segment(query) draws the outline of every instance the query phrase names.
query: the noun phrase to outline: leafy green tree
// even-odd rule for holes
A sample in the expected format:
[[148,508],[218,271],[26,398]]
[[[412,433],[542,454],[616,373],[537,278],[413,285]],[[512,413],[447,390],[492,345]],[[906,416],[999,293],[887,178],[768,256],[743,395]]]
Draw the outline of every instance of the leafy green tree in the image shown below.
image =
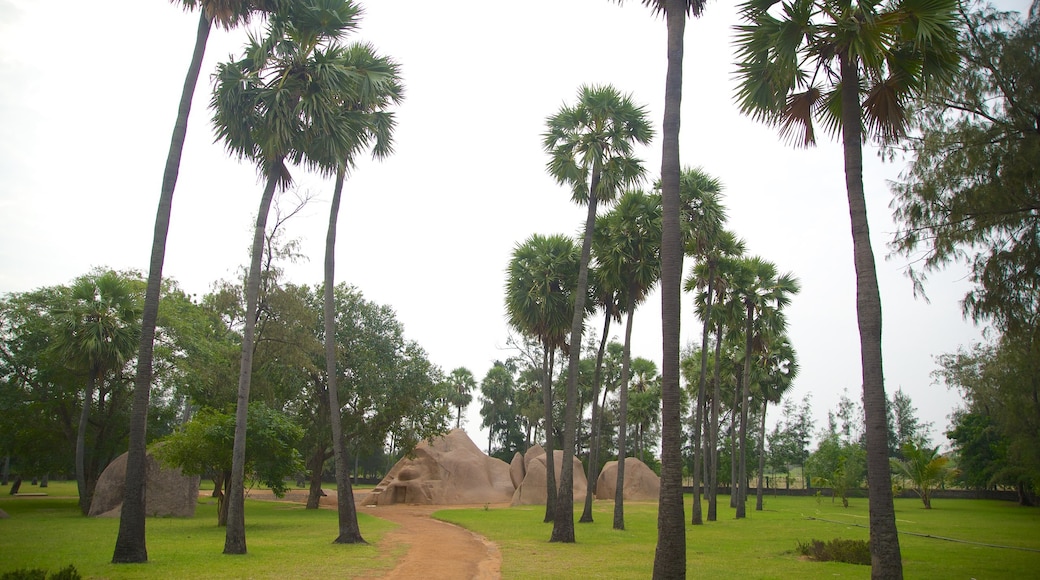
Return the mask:
[[750,0],[739,6],[744,24],[738,26],[738,100],[742,111],[780,128],[781,134],[807,147],[815,142],[813,119],[819,116],[828,130],[842,136],[857,285],[857,307],[861,348],[863,397],[867,423],[872,571],[873,578],[898,578],[903,575],[891,493],[881,350],[881,303],[869,233],[862,176],[862,146],[866,135],[890,141],[905,134],[910,103],[923,92],[950,81],[960,65],[957,50],[957,0],[858,2],[847,0],[796,0],[782,4],[772,0]]
[[928,430],[932,424],[921,421],[910,397],[899,388],[893,394],[888,406],[889,437],[890,445],[890,455],[901,458],[902,448],[908,445],[912,445],[918,448],[928,446]]
[[508,449],[509,434],[518,432],[518,426],[516,421],[517,413],[515,402],[515,386],[513,374],[507,366],[500,361],[496,361],[482,380],[480,386],[482,404],[480,411],[482,418],[481,426],[489,429],[489,442],[488,454],[492,456],[492,447],[497,440],[501,449]]
[[1005,472],[1008,446],[1007,437],[1002,434],[993,418],[983,411],[970,411],[962,409],[954,412],[950,428],[945,434],[951,442],[955,453],[956,468],[953,475],[955,481],[969,489],[987,489],[993,486],[996,475]]
[[913,119],[918,134],[906,143],[912,157],[899,182],[894,185],[893,213],[899,226],[892,241],[894,251],[912,258],[908,271],[920,291],[928,274],[960,261],[970,268],[973,286],[964,299],[964,312],[977,320],[991,320],[1004,331],[1035,333],[1039,314],[1037,281],[1040,277],[1040,248],[1037,213],[1040,202],[1040,56],[1040,22],[1035,3],[1029,16],[995,11],[991,6],[978,5],[978,10],[963,14],[965,25],[958,40],[966,67],[944,90],[929,94],[922,111]]
[[552,375],[555,351],[567,345],[567,333],[575,305],[574,293],[576,288],[580,257],[579,250],[572,239],[564,235],[544,236],[535,234],[515,247],[507,271],[505,306],[510,326],[525,335],[537,338],[542,345],[541,377],[543,409],[543,426],[546,444],[547,492],[545,523],[555,519],[557,487],[555,480],[553,452]]
[[242,59],[219,65],[211,104],[217,135],[231,153],[256,163],[266,182],[257,215],[246,288],[246,310],[236,417],[239,424],[235,444],[228,523],[224,552],[230,554],[246,553],[244,509],[244,499],[240,491],[244,463],[246,430],[245,426],[249,395],[262,250],[268,215],[276,188],[292,181],[286,162],[305,163],[325,173],[334,172],[347,157],[355,143],[349,116],[344,114],[344,99],[353,96],[355,72],[345,58],[347,49],[337,42],[343,35],[356,27],[359,8],[347,0],[307,0],[291,4],[283,13],[272,14],[264,39],[251,38]]
[[139,318],[141,310],[139,292],[131,281],[112,271],[80,277],[69,290],[69,295],[58,311],[58,325],[53,347],[64,362],[78,374],[85,375],[86,382],[76,438],[76,474],[80,508],[85,516],[89,512],[95,484],[100,473],[86,474],[86,434],[96,388],[108,373],[121,368],[132,358],[140,333]]
[[164,172],[156,216],[142,316],[142,326],[138,356],[138,369],[135,384],[123,507],[121,511],[119,530],[112,559],[113,563],[147,563],[147,553],[145,529],[145,450],[150,388],[152,382],[154,341],[162,286],[162,272],[174,194],[191,106],[212,24],[216,23],[226,29],[248,20],[251,14],[256,11],[275,9],[279,4],[279,0],[172,0],[188,9],[201,8],[195,46],[183,86]]
[[[551,155],[546,169],[560,184],[571,186],[573,202],[588,205],[575,294],[575,303],[570,332],[569,365],[560,489],[556,514],[571,514],[573,510],[573,459],[577,425],[576,397],[588,284],[588,274],[592,240],[598,202],[610,203],[620,190],[641,180],[645,172],[640,160],[634,157],[634,144],[648,144],[653,134],[644,108],[634,104],[630,96],[623,95],[612,86],[581,86],[575,106],[563,106],[560,111],[547,119],[547,129],[543,137],[543,148]],[[574,542],[574,525],[573,516],[555,518],[551,542]]]
[[939,447],[920,447],[911,442],[901,448],[903,459],[892,458],[891,462],[894,471],[900,474],[903,478],[911,483],[913,488],[922,499],[925,509],[931,509],[931,494],[934,489],[944,483],[948,475],[947,465],[949,458],[939,454]]
[[[235,434],[235,415],[203,407],[192,420],[164,439],[152,451],[163,464],[180,468],[184,473],[202,476],[214,472],[222,472],[223,489],[216,489],[218,526],[227,526],[228,506],[227,498],[231,487],[232,451]],[[296,448],[298,440],[303,436],[303,430],[282,413],[268,407],[259,401],[249,404],[248,424],[250,447],[247,454],[246,471],[254,478],[267,486],[280,498],[288,489],[286,481],[302,469],[302,460]]]
[[860,445],[842,439],[837,432],[832,431],[826,434],[806,461],[804,468],[808,479],[814,487],[828,486],[832,487],[832,499],[840,497],[844,507],[848,507],[849,492],[862,484],[865,474],[865,451]]
[[769,403],[779,403],[787,392],[791,388],[799,370],[795,351],[788,336],[784,334],[766,342],[764,351],[760,353],[762,377],[758,382],[761,405],[758,452],[758,477],[756,491],[756,511],[763,511],[764,476],[766,455],[764,448],[766,436],[766,417]]
[[781,418],[776,424],[768,437],[769,449],[768,455],[770,466],[775,472],[782,472],[788,475],[791,465],[803,466],[808,454],[808,447],[811,437],[813,423],[812,419],[811,396],[806,394],[799,405],[790,399],[784,399]]
[[[1040,344],[1003,335],[996,343],[974,345],[970,351],[963,350],[940,356],[935,376],[960,391],[968,411],[980,417],[972,430],[982,430],[981,439],[976,445],[984,447],[971,453],[977,461],[987,456],[997,460],[984,471],[992,473],[989,484],[1013,485],[1018,492],[1020,504],[1029,505],[1034,504],[1034,495],[1040,488],[1040,386]],[[974,438],[966,434],[967,442]]]

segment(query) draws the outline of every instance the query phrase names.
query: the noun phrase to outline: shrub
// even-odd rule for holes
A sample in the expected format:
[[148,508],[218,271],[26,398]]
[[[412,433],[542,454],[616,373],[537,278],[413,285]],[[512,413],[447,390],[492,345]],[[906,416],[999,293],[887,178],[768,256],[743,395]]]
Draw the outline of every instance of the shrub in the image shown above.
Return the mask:
[[48,576],[45,570],[39,569],[21,569],[4,573],[0,576],[0,580],[81,580],[82,576],[78,572],[72,564]]
[[866,565],[871,565],[871,559],[868,540],[847,540],[838,538],[827,542],[814,539],[807,543],[799,542],[798,549],[799,553],[815,561],[833,561],[853,564]]

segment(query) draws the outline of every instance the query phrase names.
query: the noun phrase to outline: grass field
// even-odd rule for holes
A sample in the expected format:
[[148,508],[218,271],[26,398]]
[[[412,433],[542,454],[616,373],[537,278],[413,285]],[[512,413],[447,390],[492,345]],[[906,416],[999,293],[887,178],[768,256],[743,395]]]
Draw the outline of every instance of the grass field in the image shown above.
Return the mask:
[[[296,505],[247,500],[247,556],[222,556],[224,530],[215,526],[215,505],[204,497],[193,519],[161,518],[148,519],[148,565],[113,565],[109,563],[118,527],[117,519],[82,518],[77,511],[74,483],[54,482],[45,490],[23,484],[22,492],[46,492],[48,497],[11,497],[0,491],[0,507],[12,517],[0,521],[0,573],[24,567],[56,570],[71,563],[87,578],[316,578],[375,577],[391,567],[404,548],[381,549],[374,546],[394,525],[362,513],[358,515],[367,546],[332,545],[338,525],[333,510],[305,510]],[[766,511],[749,510],[747,520],[734,520],[730,508],[720,506],[720,521],[697,527],[687,525],[688,577],[745,578],[868,578],[868,566],[804,561],[796,553],[798,541],[867,538],[867,500],[855,498],[847,510],[829,500],[804,497],[766,497]],[[435,516],[478,532],[497,544],[503,556],[502,572],[505,579],[571,578],[648,578],[651,572],[656,538],[656,503],[626,503],[626,532],[612,530],[613,502],[596,502],[593,524],[576,524],[576,545],[549,544],[551,525],[540,522],[545,510],[538,505],[504,509],[441,510]],[[906,578],[978,579],[1033,578],[1040,576],[1040,509],[1021,508],[1012,503],[981,500],[935,500],[935,510],[922,510],[920,500],[895,500]],[[955,542],[921,535],[958,539],[973,543]]]

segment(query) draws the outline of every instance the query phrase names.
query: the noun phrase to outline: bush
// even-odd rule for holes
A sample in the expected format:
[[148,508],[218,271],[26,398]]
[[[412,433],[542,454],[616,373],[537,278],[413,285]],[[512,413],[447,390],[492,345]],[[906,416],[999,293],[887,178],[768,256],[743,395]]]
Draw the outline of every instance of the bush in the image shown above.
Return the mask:
[[38,569],[21,569],[4,573],[0,576],[0,580],[81,580],[82,576],[78,572],[73,565],[70,565],[47,577],[46,570]]
[[807,543],[799,542],[798,549],[799,553],[815,561],[832,561],[862,565],[871,565],[871,559],[868,540],[847,540],[838,538],[827,542],[814,539]]

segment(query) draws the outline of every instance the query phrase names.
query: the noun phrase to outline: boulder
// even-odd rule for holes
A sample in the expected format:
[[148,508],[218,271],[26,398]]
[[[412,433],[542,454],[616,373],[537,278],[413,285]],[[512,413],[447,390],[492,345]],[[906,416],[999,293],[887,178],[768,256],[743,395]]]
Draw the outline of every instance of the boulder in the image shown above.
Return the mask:
[[[200,476],[184,476],[180,469],[163,467],[151,454],[146,454],[145,512],[147,516],[172,517],[193,517],[197,504]],[[119,517],[124,495],[127,454],[123,453],[107,466],[97,482],[89,513],[92,517]]]
[[[623,496],[625,500],[638,501],[655,501],[659,498],[660,488],[660,477],[641,461],[633,456],[625,459],[625,476]],[[596,489],[596,499],[615,500],[617,477],[617,461],[610,461],[605,464],[597,480]]]
[[510,464],[510,479],[515,489],[517,487],[522,483],[525,471],[524,459],[522,454],[516,452]]
[[421,442],[409,457],[402,458],[379,484],[362,500],[362,505],[388,505],[400,503],[434,505],[502,503],[510,501],[514,487],[511,481],[509,464],[484,454],[461,429],[454,429],[444,436]]
[[[545,450],[539,445],[535,445],[524,455],[524,478],[513,494],[512,499],[512,506],[545,504],[546,498],[547,473],[545,460],[546,456]],[[584,502],[586,493],[587,481],[582,463],[578,458],[573,457],[573,497],[575,502]],[[563,450],[555,450],[554,455],[554,472],[558,486],[561,474],[563,459]]]

